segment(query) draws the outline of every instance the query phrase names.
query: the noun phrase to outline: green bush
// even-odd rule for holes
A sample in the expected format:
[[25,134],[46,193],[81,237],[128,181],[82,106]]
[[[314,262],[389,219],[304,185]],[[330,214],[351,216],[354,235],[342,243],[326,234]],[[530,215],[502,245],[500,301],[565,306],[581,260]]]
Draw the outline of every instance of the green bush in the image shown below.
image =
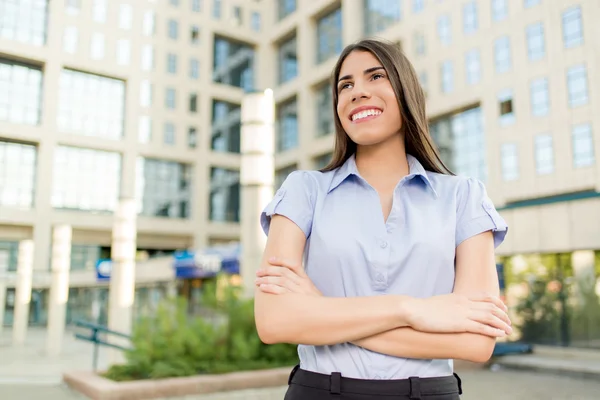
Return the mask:
[[115,381],[164,378],[270,368],[295,365],[298,361],[296,346],[288,344],[265,345],[258,337],[254,321],[254,300],[241,299],[237,288],[227,287],[217,299],[215,285],[207,285],[204,291],[203,305],[210,311],[210,315],[202,317],[189,315],[187,302],[183,298],[165,300],[160,303],[155,314],[141,318],[134,326],[131,343],[133,348],[125,352],[126,364],[111,366],[104,376]]

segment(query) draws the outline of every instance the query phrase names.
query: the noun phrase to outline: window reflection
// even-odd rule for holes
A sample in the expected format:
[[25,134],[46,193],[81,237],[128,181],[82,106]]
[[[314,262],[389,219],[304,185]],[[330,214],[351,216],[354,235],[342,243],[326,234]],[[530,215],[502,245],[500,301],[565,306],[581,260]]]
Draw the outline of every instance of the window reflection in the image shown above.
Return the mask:
[[36,167],[36,147],[32,145],[0,141],[0,206],[26,208],[31,208],[34,202]]
[[214,64],[213,81],[219,83],[239,87],[246,90],[253,90],[253,79],[254,50],[248,45],[237,42],[220,37],[216,37],[214,43]]
[[321,63],[334,56],[338,55],[342,50],[342,17],[341,10],[339,8],[319,19],[317,23],[317,63]]
[[118,140],[123,136],[125,93],[125,82],[120,80],[77,71],[64,69],[61,73],[59,87],[57,124],[61,132]]
[[139,157],[137,161],[137,175],[136,180],[138,212],[142,215],[175,218],[190,218],[192,166],[171,161]]
[[225,152],[240,153],[241,114],[241,110],[239,105],[222,101],[213,100],[212,129],[211,149],[216,151]]
[[209,212],[211,221],[224,222],[239,222],[240,190],[239,171],[231,170],[220,168],[211,168],[210,198]]
[[37,67],[22,64],[4,59],[0,59],[0,120],[21,124],[36,125],[40,123],[42,88],[42,71]]
[[43,46],[46,42],[47,18],[48,0],[0,0],[0,37],[7,39],[38,46]]
[[54,160],[52,197],[51,202],[53,208],[91,211],[114,211],[118,202],[120,187],[121,157],[119,153],[67,146],[59,146],[55,149]]

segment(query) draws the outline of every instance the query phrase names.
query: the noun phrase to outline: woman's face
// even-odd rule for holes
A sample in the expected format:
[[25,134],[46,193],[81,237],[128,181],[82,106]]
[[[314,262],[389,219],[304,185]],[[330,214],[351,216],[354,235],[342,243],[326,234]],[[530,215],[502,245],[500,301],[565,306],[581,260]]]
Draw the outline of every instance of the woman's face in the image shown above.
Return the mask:
[[341,67],[337,84],[338,101],[337,106],[337,112],[343,128],[352,141],[359,145],[374,145],[382,143],[394,136],[399,134],[402,122],[398,102],[386,72],[382,65],[372,53],[365,51],[354,51],[347,56]]

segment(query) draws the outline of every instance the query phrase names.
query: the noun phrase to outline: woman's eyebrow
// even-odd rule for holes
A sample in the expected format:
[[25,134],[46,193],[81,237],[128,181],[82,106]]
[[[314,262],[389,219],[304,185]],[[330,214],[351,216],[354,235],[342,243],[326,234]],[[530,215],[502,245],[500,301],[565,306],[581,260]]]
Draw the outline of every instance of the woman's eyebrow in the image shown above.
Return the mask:
[[[378,70],[383,69],[385,69],[381,66],[376,66],[367,69],[363,71],[363,75],[364,73],[365,75]],[[352,77],[352,75],[346,75],[340,78],[339,77],[338,83],[344,80],[353,78]]]

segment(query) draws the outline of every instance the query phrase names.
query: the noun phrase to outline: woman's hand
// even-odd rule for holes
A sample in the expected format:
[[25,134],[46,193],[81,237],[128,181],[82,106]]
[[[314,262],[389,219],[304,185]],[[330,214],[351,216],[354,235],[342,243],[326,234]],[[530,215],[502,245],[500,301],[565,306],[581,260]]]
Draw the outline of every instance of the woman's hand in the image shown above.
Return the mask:
[[511,322],[507,314],[507,308],[503,302],[495,296],[481,295],[467,296],[453,293],[453,294],[435,296],[427,298],[408,298],[405,303],[406,319],[410,327],[418,331],[434,333],[458,333],[465,332],[481,334],[492,337],[503,337],[512,333]]
[[295,265],[283,260],[275,258],[271,258],[267,261],[271,264],[267,267],[259,269],[256,274],[257,276],[255,283],[260,290],[266,293],[276,294],[291,293],[295,293],[318,296],[322,296],[321,292],[319,291],[307,275],[301,265]]

